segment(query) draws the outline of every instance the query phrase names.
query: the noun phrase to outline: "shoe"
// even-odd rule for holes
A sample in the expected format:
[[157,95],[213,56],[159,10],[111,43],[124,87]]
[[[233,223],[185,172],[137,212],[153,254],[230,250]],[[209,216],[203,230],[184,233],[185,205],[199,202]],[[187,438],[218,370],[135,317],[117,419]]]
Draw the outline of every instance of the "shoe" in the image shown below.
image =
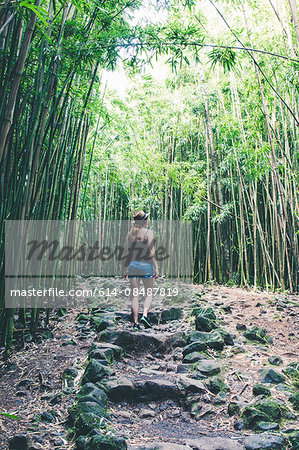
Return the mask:
[[147,328],[152,328],[152,326],[147,317],[143,316],[142,317],[140,320],[140,324],[141,323]]
[[139,331],[140,329],[140,325],[136,323],[133,325],[133,331]]

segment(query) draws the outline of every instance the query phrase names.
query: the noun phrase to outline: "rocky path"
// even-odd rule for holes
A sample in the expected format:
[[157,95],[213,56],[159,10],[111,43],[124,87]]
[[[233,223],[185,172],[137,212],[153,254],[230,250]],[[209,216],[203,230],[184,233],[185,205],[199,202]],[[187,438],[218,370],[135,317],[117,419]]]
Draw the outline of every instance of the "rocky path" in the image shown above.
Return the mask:
[[[261,449],[299,449],[298,402],[299,373],[298,356],[298,305],[296,297],[260,293],[233,288],[177,284],[178,295],[155,297],[151,315],[153,329],[134,332],[130,323],[128,299],[120,295],[96,308],[73,312],[65,323],[70,332],[65,340],[74,340],[76,345],[62,345],[54,356],[55,344],[53,340],[41,343],[39,348],[48,349],[48,371],[53,374],[51,392],[34,398],[45,413],[52,414],[53,420],[46,423],[43,419],[32,425],[33,412],[23,419],[23,427],[11,426],[11,422],[4,418],[8,438],[22,431],[26,433],[26,447],[9,447],[14,448],[32,448],[123,449],[197,449],[208,450]],[[4,411],[15,411],[21,405],[4,396]],[[119,285],[119,291],[127,282],[112,280],[102,287]],[[68,364],[60,364],[54,371],[51,362],[64,358]],[[7,375],[2,370],[1,387],[7,383]],[[168,284],[159,279],[159,286],[167,289]],[[64,336],[61,331],[55,330],[55,338]],[[30,361],[23,359],[23,365],[30,366]],[[54,399],[59,393],[61,398],[56,404]],[[18,380],[19,390],[26,392]],[[27,391],[35,394],[32,385]],[[31,429],[28,433],[29,418],[31,418]],[[22,396],[17,396],[17,401],[23,402]],[[93,281],[86,281],[82,284],[86,286]],[[29,375],[23,366],[23,374]]]

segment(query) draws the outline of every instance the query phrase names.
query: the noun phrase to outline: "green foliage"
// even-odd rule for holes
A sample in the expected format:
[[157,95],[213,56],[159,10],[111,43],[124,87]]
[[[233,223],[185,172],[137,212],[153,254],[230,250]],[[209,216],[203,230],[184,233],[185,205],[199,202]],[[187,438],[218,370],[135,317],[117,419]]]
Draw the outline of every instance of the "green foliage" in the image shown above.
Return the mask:
[[229,47],[223,48],[217,47],[219,48],[213,48],[212,52],[207,53],[211,61],[211,65],[213,69],[215,67],[217,63],[221,65],[223,68],[225,74],[225,72],[234,70],[237,61],[236,52],[234,51],[230,48]]
[[[298,61],[293,57],[296,37],[292,25],[285,23],[289,37],[286,41],[272,10],[266,16],[256,0],[247,1],[246,8],[250,15],[250,29],[246,28],[239,0],[221,3],[221,12],[232,27],[228,28],[211,4],[204,10],[200,2],[190,0],[164,1],[154,5],[157,13],[164,8],[168,15],[162,23],[155,17],[144,25],[135,21],[134,11],[142,5],[141,0],[85,0],[59,1],[45,0],[38,6],[31,0],[9,2],[8,12],[13,18],[1,36],[0,120],[10,128],[4,140],[4,157],[0,160],[1,190],[0,241],[4,239],[4,219],[129,219],[134,209],[142,208],[150,211],[153,218],[193,220],[195,280],[201,282],[217,281],[294,291],[298,285],[298,222],[297,199],[299,175],[296,119],[294,115],[298,102]],[[8,357],[13,339],[13,311],[4,311],[4,283],[1,283],[0,301],[1,345],[6,345]],[[127,74],[128,92],[124,95],[105,87],[101,75],[122,66]],[[24,70],[19,81],[16,70],[28,23],[36,15],[37,21],[25,57]],[[30,327],[33,337],[39,322],[39,312],[32,310]],[[0,250],[0,274],[4,274],[4,246]],[[252,49],[257,66],[241,43]]]
[[0,415],[4,416],[8,418],[13,419],[19,420],[21,419],[17,416],[13,414],[2,412],[0,412]]

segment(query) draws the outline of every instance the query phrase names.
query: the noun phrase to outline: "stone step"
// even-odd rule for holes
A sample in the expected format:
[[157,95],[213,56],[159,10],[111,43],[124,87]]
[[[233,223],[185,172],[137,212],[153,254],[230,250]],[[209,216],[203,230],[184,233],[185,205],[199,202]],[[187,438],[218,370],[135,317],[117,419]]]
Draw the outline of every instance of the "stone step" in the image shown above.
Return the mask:
[[98,334],[98,342],[107,342],[122,347],[126,352],[139,353],[143,353],[155,351],[163,353],[174,347],[184,346],[183,333],[179,332],[175,333],[168,332],[160,333],[156,331],[152,332],[150,331],[142,331],[114,330],[106,330]]
[[178,444],[171,442],[149,442],[141,444],[128,445],[128,450],[194,450],[242,450],[246,447],[238,440],[233,439],[225,437],[213,436],[203,436],[197,439],[188,439],[182,444]]
[[212,436],[203,436],[197,439],[188,439],[184,442],[188,445],[194,450],[241,450],[245,449],[244,443],[243,445],[242,440],[243,439],[237,440],[226,437]]
[[149,379],[145,379],[141,381],[131,382],[133,381],[126,378],[118,378],[112,379],[110,378],[106,385],[108,398],[114,402],[121,402],[125,400],[129,400],[134,402],[153,401],[157,401],[169,399],[178,399],[180,392],[178,384],[174,381],[162,378]]
[[128,450],[192,450],[192,447],[191,447],[187,445],[182,445],[173,443],[161,442],[150,442],[145,444],[137,445],[130,445],[128,446]]

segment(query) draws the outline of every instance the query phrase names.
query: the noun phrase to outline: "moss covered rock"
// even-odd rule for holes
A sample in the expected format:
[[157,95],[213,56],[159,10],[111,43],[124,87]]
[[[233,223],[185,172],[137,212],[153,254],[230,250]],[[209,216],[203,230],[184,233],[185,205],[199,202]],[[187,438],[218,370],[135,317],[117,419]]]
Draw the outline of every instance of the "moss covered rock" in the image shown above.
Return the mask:
[[205,386],[206,386],[208,390],[214,394],[218,394],[220,392],[227,392],[228,390],[228,388],[224,381],[222,380],[218,377],[213,377],[211,378],[205,382]]
[[78,402],[84,402],[88,401],[95,402],[103,408],[106,409],[107,407],[107,396],[104,391],[92,383],[86,383],[80,390],[76,397]]
[[101,360],[105,360],[110,363],[114,358],[114,353],[112,349],[108,348],[101,348],[103,349],[98,348],[100,349],[95,349],[90,352],[89,357],[91,359]]
[[258,385],[253,386],[253,394],[254,396],[258,396],[262,395],[267,397],[272,395],[270,389],[265,386],[261,384],[256,384]]
[[115,325],[115,323],[111,320],[96,316],[94,316],[90,318],[90,323],[92,327],[93,328],[98,332],[100,332],[108,328],[114,327]]
[[195,365],[196,370],[200,371],[203,375],[208,376],[212,376],[217,374],[220,373],[221,370],[217,362],[213,360],[205,359],[201,359],[203,360],[199,360]]
[[195,363],[200,360],[204,359],[205,357],[202,353],[196,352],[192,352],[188,354],[183,358],[183,363],[189,364],[190,363]]
[[77,450],[87,450],[90,439],[89,437],[82,435],[80,437],[79,435],[75,441],[76,449]]
[[245,331],[243,334],[243,336],[247,339],[251,341],[259,342],[260,343],[267,344],[272,341],[271,340],[267,335],[265,330],[257,326],[255,326],[250,329]]
[[283,409],[281,405],[276,402],[269,400],[264,400],[257,402],[252,405],[246,406],[241,413],[241,417],[243,420],[246,428],[255,428],[258,422],[272,422],[279,423],[282,417],[283,413]]
[[91,359],[86,368],[85,371],[84,375],[82,379],[82,384],[84,384],[90,382],[95,382],[100,381],[104,378],[112,375],[114,372],[112,369],[101,364],[96,360],[95,359]]
[[283,371],[291,380],[295,388],[299,389],[299,363],[295,362],[291,363],[283,370]]
[[88,450],[125,450],[127,449],[127,445],[125,439],[121,437],[115,436],[105,435],[99,436],[101,435],[97,435],[93,437],[92,437],[88,446]]
[[285,382],[285,377],[280,373],[274,370],[274,369],[270,369],[265,372],[262,380],[262,383],[266,383],[277,384],[282,383],[284,380]]
[[223,339],[225,344],[233,346],[234,344],[234,339],[236,336],[226,331],[221,328],[217,328],[216,331],[220,334]]
[[241,417],[242,419],[245,427],[253,429],[258,422],[263,421],[270,421],[270,418],[263,412],[259,410],[253,406],[247,406],[242,410]]
[[293,408],[297,411],[299,411],[299,392],[298,390],[295,394],[290,397],[290,399],[289,399],[292,404]]
[[69,414],[72,421],[74,422],[78,416],[82,413],[91,413],[98,416],[103,417],[107,415],[105,409],[95,402],[91,402],[89,401],[87,402],[79,402],[74,405],[70,408],[69,409]]
[[115,359],[119,359],[124,355],[124,351],[123,348],[117,345],[105,342],[101,342],[97,343],[93,343],[89,351],[89,357],[92,358],[94,357],[92,355],[99,351],[100,352],[104,350],[108,349],[113,352],[113,358]]
[[268,400],[263,400],[255,404],[256,408],[263,412],[269,417],[270,421],[278,421],[281,419],[283,412],[282,406],[276,402],[266,399]]
[[164,323],[169,321],[178,320],[182,317],[182,308],[172,307],[173,308],[163,310],[161,314],[161,322]]
[[240,413],[240,405],[238,403],[234,402],[230,402],[228,406],[228,412],[229,416],[233,416]]
[[269,363],[272,365],[278,366],[282,364],[283,363],[282,359],[278,356],[270,356],[268,359]]
[[82,313],[78,314],[78,315],[76,319],[79,323],[86,324],[89,320],[89,316],[85,314]]
[[99,416],[95,414],[87,412],[81,412],[77,417],[74,425],[76,431],[75,431],[77,436],[80,435],[86,435],[94,430],[94,429],[98,429],[102,420],[102,416]]
[[295,431],[291,433],[290,434],[288,437],[288,441],[290,450],[299,450],[299,431]]
[[183,356],[184,356],[195,351],[199,351],[198,352],[206,350],[208,348],[219,350],[222,350],[224,346],[224,341],[222,337],[219,333],[215,331],[211,332],[201,332],[197,331],[190,334],[188,338],[188,342],[190,342],[183,350]]
[[208,332],[211,331],[217,327],[216,322],[216,316],[212,308],[199,308],[197,311],[195,322],[196,328],[197,329],[195,330]]

